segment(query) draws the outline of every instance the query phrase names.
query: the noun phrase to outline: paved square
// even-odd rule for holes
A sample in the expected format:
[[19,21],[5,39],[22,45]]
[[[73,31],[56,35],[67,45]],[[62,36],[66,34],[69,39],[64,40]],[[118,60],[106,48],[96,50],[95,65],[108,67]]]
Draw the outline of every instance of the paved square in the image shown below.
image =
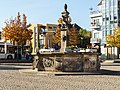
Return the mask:
[[[24,70],[22,71],[29,69],[27,70],[31,70],[32,67],[30,63],[29,64],[17,63],[6,64],[4,63],[5,64],[0,64],[0,90],[120,90],[120,74],[115,74],[113,75],[108,73],[107,75],[88,75],[90,74],[82,75],[59,75],[59,76],[44,74],[43,75],[38,72],[34,71],[30,71],[26,73],[19,72],[21,71]],[[110,69],[114,71],[120,72],[120,64],[116,65],[111,65],[111,63],[106,63],[100,68],[103,69]]]

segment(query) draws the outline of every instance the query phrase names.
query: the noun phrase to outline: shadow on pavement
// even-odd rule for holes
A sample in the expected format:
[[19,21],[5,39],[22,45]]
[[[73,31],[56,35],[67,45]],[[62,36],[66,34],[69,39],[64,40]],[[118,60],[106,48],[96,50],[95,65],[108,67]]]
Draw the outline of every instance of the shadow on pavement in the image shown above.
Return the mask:
[[102,69],[99,71],[100,75],[111,75],[120,76],[120,71],[115,71]]
[[4,65],[13,66],[32,66],[32,63],[25,64],[23,63],[1,63],[0,65]]
[[107,75],[116,76],[120,76],[120,71],[114,71],[101,69],[100,71],[94,72],[66,72],[62,74],[55,74],[55,76],[71,76],[72,74],[72,76],[85,75]]
[[0,63],[32,63],[34,61],[30,60],[0,60]]
[[10,67],[0,66],[0,70],[18,70],[23,69],[27,69],[29,68],[24,68],[14,67]]
[[117,64],[113,64],[115,65],[109,64],[111,65],[101,65],[104,66],[114,66],[112,67],[116,66],[120,66],[120,63],[119,65]]
[[24,69],[28,69],[32,68],[32,64],[28,63],[29,64],[25,63],[27,64],[23,63],[0,63],[0,70],[17,70]]
[[[117,71],[113,70],[103,69],[98,70],[100,71],[92,72],[59,72],[61,73],[57,72],[53,72],[55,76],[65,76],[65,75],[69,76],[73,75],[73,76],[77,75],[75,76],[80,75],[107,75],[116,76],[120,76],[120,71],[118,68]],[[0,63],[0,70],[25,70],[27,69],[30,70],[28,69],[32,70],[32,63]],[[111,66],[115,67],[112,65],[111,65]],[[40,73],[39,70],[38,72]],[[107,64],[106,66],[108,66]]]

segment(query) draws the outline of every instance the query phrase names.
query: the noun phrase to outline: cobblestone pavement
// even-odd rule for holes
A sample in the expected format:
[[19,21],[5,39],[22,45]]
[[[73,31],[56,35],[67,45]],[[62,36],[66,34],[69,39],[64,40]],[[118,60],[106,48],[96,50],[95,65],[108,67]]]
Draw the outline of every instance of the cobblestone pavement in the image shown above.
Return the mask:
[[[31,69],[32,68],[30,62],[29,64],[25,64],[21,63],[19,64],[16,63],[12,64],[0,64],[0,90],[120,90],[120,74],[114,74],[114,75],[107,73],[109,74],[99,75],[65,75],[56,76],[54,75],[42,75],[38,74],[38,72],[21,73],[20,70],[29,69]],[[120,71],[120,66],[118,65],[112,66],[111,64],[107,65],[108,64],[103,64],[101,68],[102,70],[104,69],[108,70],[111,69],[110,71],[112,70],[118,72]]]

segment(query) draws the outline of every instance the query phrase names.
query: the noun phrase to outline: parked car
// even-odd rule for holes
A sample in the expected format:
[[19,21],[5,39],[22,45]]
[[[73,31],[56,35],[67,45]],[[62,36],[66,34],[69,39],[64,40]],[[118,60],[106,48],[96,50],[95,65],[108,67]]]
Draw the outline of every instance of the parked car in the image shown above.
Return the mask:
[[40,49],[39,51],[40,53],[47,52],[54,52],[56,50],[53,48],[50,48],[46,49]]
[[91,49],[86,49],[86,52],[97,52],[97,49],[95,48]]

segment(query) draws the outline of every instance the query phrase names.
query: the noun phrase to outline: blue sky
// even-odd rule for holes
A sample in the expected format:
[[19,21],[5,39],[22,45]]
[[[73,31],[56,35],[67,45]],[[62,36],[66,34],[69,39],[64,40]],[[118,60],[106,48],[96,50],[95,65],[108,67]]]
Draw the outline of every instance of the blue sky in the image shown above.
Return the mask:
[[18,11],[19,12],[20,12],[22,16],[23,12],[27,17],[28,24],[29,23],[39,24],[37,23],[43,24],[50,23],[57,24],[57,20],[61,17],[61,12],[62,12],[64,8],[64,6],[65,2],[68,6],[68,10],[72,19],[72,23],[76,23],[80,26],[88,30],[90,30],[90,23],[89,12],[91,11],[88,9],[92,7],[95,10],[97,10],[97,5],[100,0],[0,0],[0,29],[5,26],[4,21],[8,19],[8,20],[12,17],[16,17]]

